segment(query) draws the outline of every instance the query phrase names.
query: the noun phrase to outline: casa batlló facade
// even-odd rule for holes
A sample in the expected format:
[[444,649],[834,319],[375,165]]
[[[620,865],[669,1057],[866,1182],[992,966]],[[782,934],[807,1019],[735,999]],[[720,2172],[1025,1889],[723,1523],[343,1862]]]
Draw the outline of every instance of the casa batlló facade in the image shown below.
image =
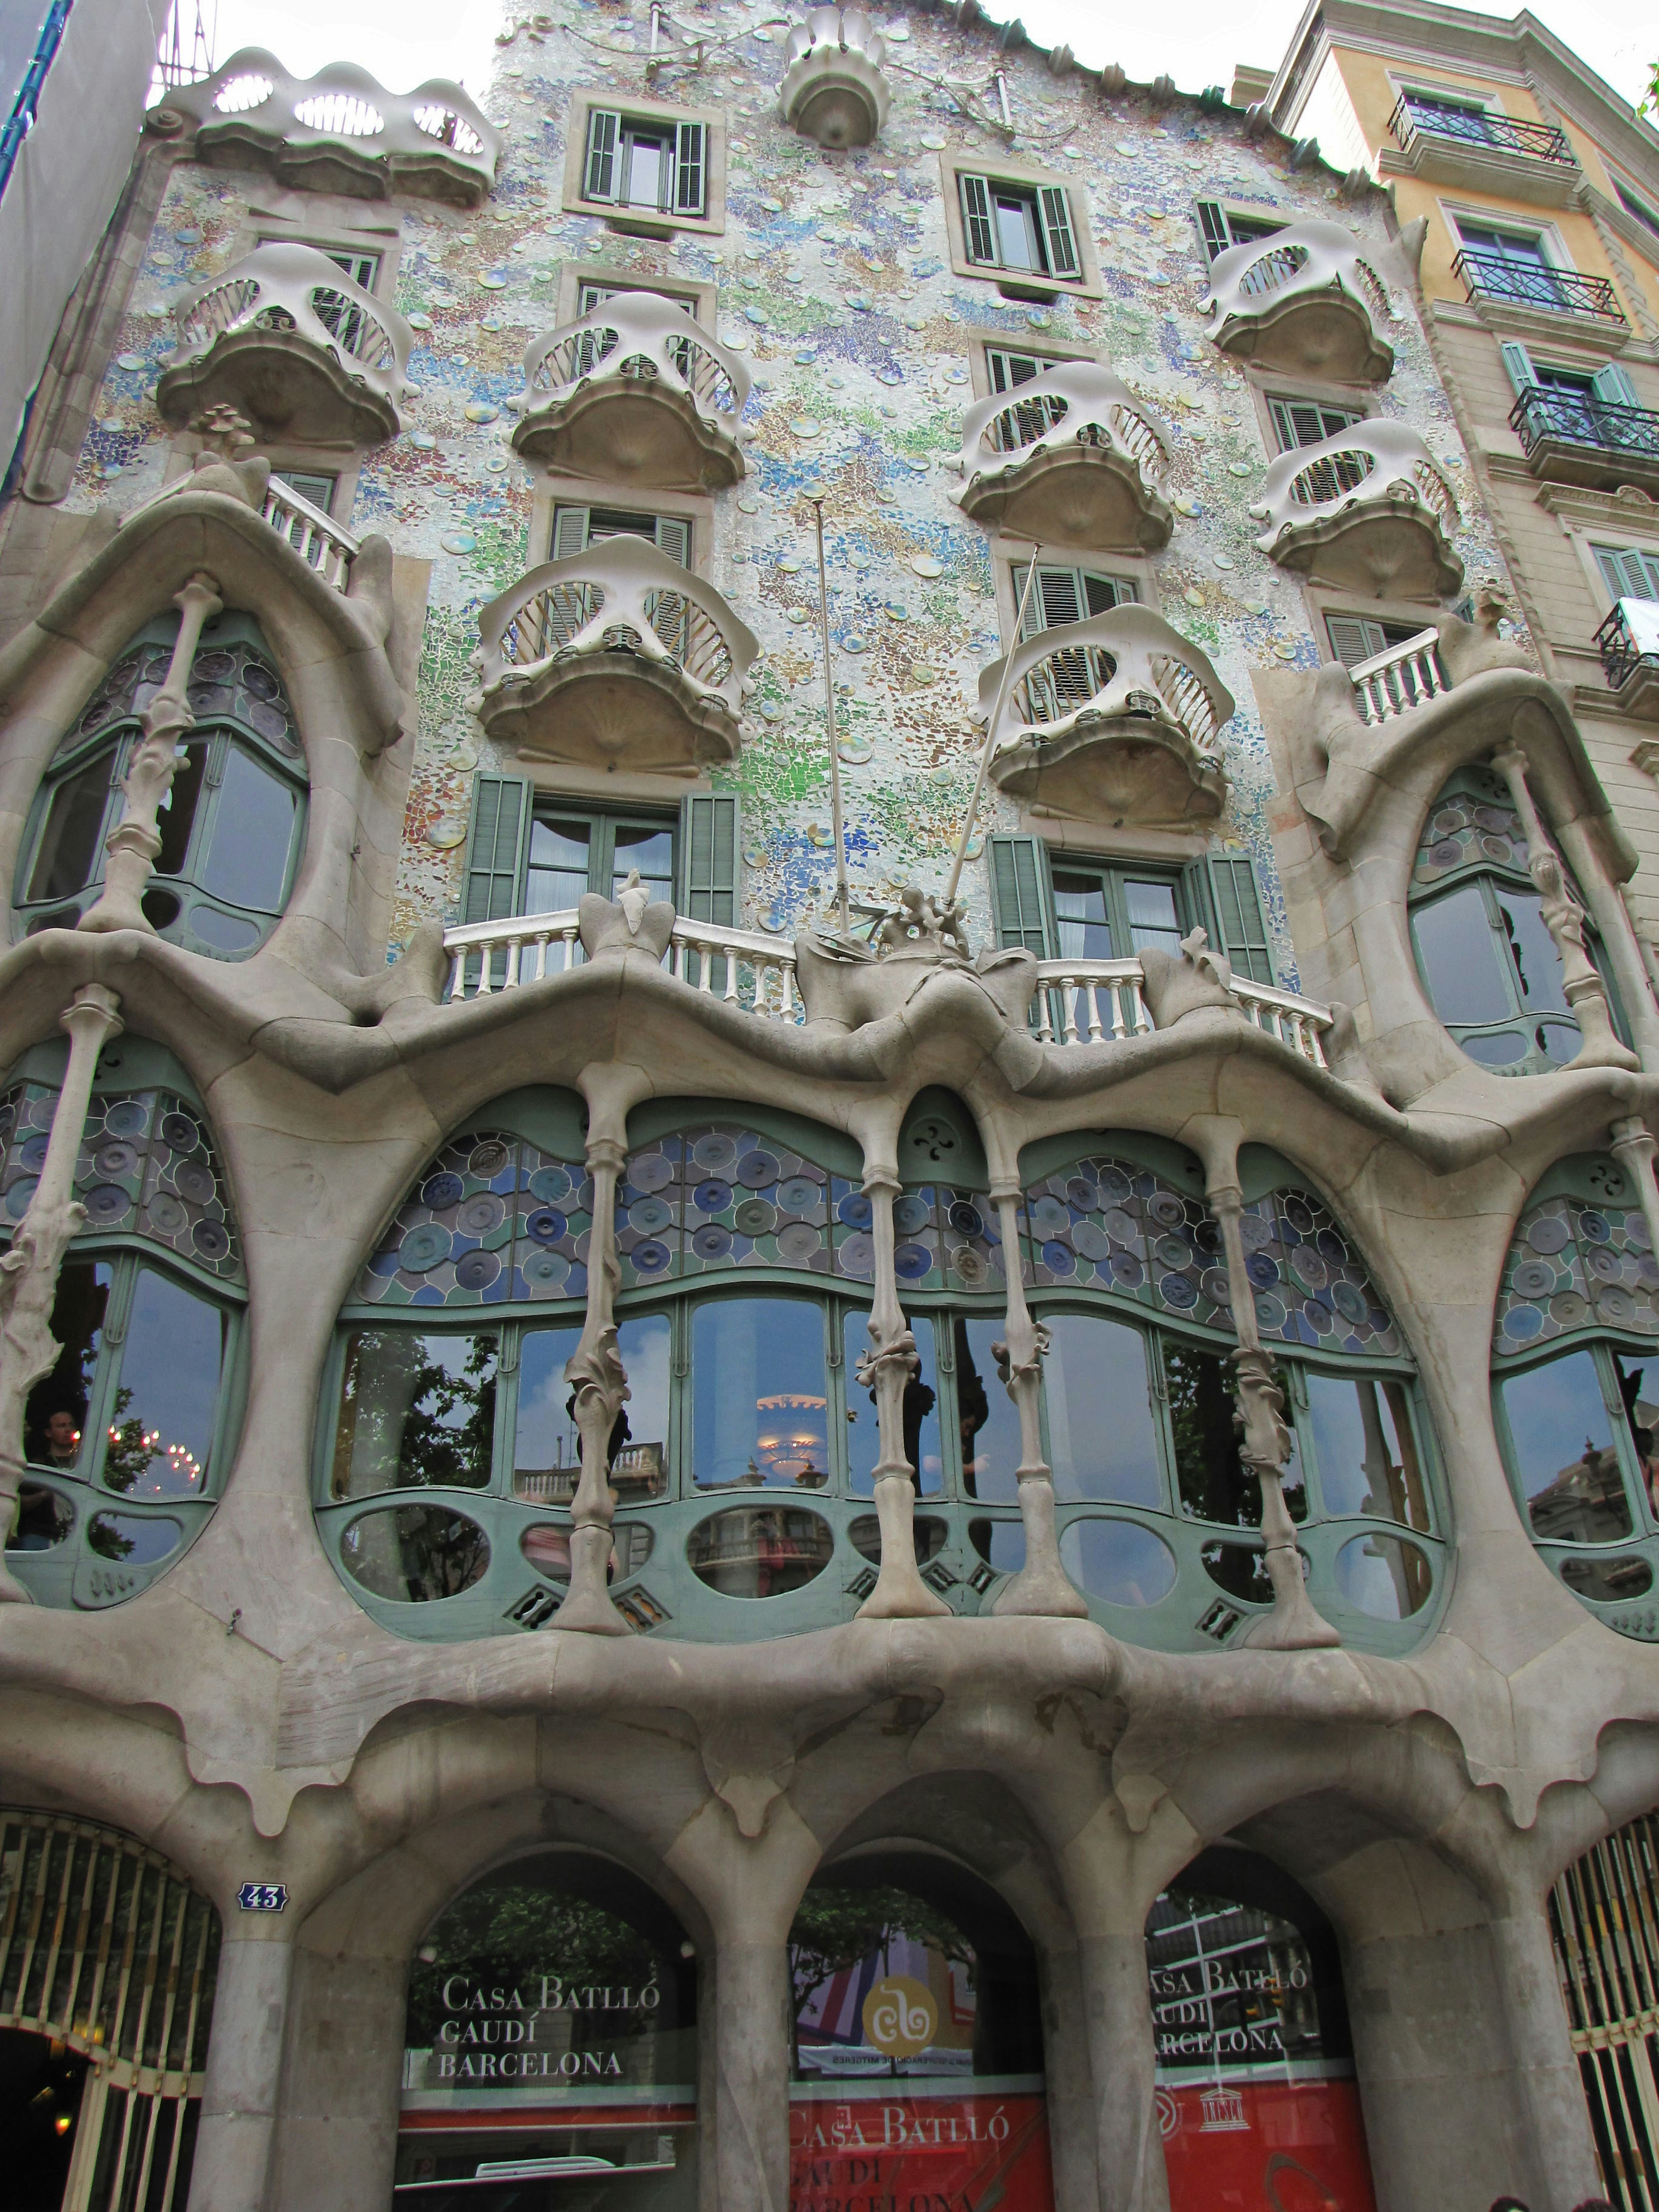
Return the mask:
[[1639,858],[1530,642],[1419,316],[1419,233],[1256,110],[1083,70],[963,5],[899,16],[576,4],[504,23],[490,100],[241,53],[157,107],[15,465],[0,554],[0,823],[14,891],[1,1008],[0,1490],[11,1531],[0,1589],[0,2079],[38,2201],[92,2212],[542,2212],[544,2209],[1481,2212],[1502,2190],[1562,2212],[1596,2189],[1648,2206],[1659,1746],[1659,1192],[1653,1172],[1659,1016],[1624,895]]

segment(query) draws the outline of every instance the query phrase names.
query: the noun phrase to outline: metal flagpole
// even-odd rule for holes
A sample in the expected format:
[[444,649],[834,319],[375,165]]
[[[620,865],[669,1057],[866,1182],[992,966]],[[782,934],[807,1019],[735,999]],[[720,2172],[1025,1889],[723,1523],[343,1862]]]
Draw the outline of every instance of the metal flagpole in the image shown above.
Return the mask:
[[843,938],[850,933],[850,915],[838,753],[838,742],[830,650],[823,532],[823,497],[819,495],[811,501],[815,512],[826,720],[830,773],[831,808],[841,933]]
[[989,718],[973,794],[944,895],[946,906],[955,898],[982,794],[993,748],[1006,693],[1013,653],[1024,635],[1024,624],[1030,598],[1037,574],[1039,542],[1031,541],[1031,556],[1016,617],[1014,645],[1006,657],[994,705]]

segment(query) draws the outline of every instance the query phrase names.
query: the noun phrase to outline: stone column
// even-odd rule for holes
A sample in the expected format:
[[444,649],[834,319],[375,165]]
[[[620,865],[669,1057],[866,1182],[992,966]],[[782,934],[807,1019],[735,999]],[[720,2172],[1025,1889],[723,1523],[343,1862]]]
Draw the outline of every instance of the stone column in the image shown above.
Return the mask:
[[916,1617],[949,1613],[950,1607],[921,1580],[915,1557],[914,1526],[915,1473],[904,1450],[902,1407],[905,1390],[921,1364],[900,1304],[894,1264],[893,1203],[900,1188],[895,1170],[883,1165],[869,1167],[862,1188],[872,1200],[874,1297],[868,1326],[872,1348],[858,1358],[857,1383],[876,1393],[880,1449],[872,1486],[882,1539],[878,1585],[860,1608],[858,1617],[873,1619]]
[[1525,756],[1518,745],[1510,743],[1494,750],[1492,765],[1503,775],[1527,833],[1528,872],[1540,896],[1542,915],[1562,961],[1564,993],[1579,1026],[1583,1043],[1571,1065],[1638,1067],[1638,1057],[1619,1040],[1613,1030],[1604,985],[1584,945],[1585,913],[1568,888],[1563,864],[1545,830],[1527,781]]
[[1050,1346],[1049,1331],[1030,1314],[1024,1294],[1017,1215],[1018,1188],[999,1184],[991,1193],[999,1213],[1008,1300],[1004,1341],[992,1346],[1001,1379],[1018,1411],[1021,1432],[1021,1460],[1016,1476],[1025,1540],[1025,1562],[994,1602],[993,1613],[1087,1618],[1087,1602],[1067,1578],[1058,1553],[1052,1473],[1042,1455],[1040,1402],[1042,1362]]
[[[64,1255],[87,1218],[84,1207],[73,1196],[74,1178],[98,1056],[106,1042],[120,1032],[118,997],[103,985],[89,984],[80,989],[60,1019],[70,1037],[69,1058],[39,1182],[9,1249],[0,1261],[0,1533],[10,1536],[25,1462],[24,1417],[29,1391],[54,1367],[62,1348],[49,1328]],[[0,1553],[0,1602],[30,1602],[29,1594],[11,1573]]]
[[1088,2045],[1097,2112],[1097,2168],[1101,2212],[1169,2212],[1168,2180],[1158,2124],[1155,2085],[1156,2050],[1144,1932],[1136,1931],[1087,1937],[1079,1944]]
[[125,800],[122,818],[107,837],[105,887],[99,899],[78,923],[79,929],[102,933],[127,927],[153,933],[140,903],[162,843],[156,826],[160,806],[170,792],[179,760],[178,739],[196,720],[186,697],[195,654],[204,623],[222,607],[216,581],[204,574],[194,574],[174,599],[181,615],[167,679],[142,716],[143,738],[131,757],[123,785]]
[[220,1951],[200,2124],[191,2177],[188,2212],[264,2212],[270,2192],[293,1954],[287,1935],[252,1936],[231,1925]]
[[590,1103],[590,1125],[585,1159],[593,1186],[587,1267],[587,1304],[582,1337],[564,1372],[574,1390],[582,1466],[572,1508],[571,1574],[568,1593],[555,1620],[559,1628],[613,1635],[629,1635],[630,1627],[610,1598],[607,1582],[617,1495],[609,1482],[610,1438],[629,1390],[617,1347],[614,1304],[619,1278],[615,1227],[616,1192],[626,1160],[626,1107],[608,1111],[609,1094]]
[[1291,1650],[1337,1646],[1341,1638],[1316,1612],[1307,1595],[1293,1523],[1283,1498],[1282,1471],[1290,1456],[1292,1438],[1283,1418],[1284,1396],[1273,1378],[1273,1359],[1261,1346],[1241,1231],[1242,1190],[1235,1179],[1237,1151],[1230,1151],[1224,1171],[1217,1161],[1206,1161],[1206,1199],[1222,1234],[1238,1348],[1232,1353],[1243,1437],[1239,1457],[1259,1478],[1262,1499],[1261,1525],[1267,1566],[1273,1590],[1273,1611],[1256,1620],[1242,1641],[1257,1648]]
[[1582,2076],[1571,2045],[1547,1911],[1532,1895],[1515,1894],[1502,1901],[1490,1925],[1493,1958],[1515,2069],[1515,2080],[1545,2206],[1562,2211],[1598,2195],[1601,2188]]

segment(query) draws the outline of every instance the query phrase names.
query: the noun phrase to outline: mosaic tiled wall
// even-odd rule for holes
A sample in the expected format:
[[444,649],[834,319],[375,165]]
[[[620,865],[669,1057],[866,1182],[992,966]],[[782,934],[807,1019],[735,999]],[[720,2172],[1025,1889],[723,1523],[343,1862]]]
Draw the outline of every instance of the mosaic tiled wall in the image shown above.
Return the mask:
[[[477,214],[406,206],[398,302],[418,334],[403,434],[366,458],[349,525],[435,563],[424,644],[422,727],[393,927],[394,946],[425,916],[457,911],[472,770],[499,765],[471,713],[477,610],[528,565],[531,474],[507,445],[526,341],[555,325],[560,268],[573,260],[719,285],[718,335],[751,366],[745,482],[719,498],[709,576],[763,640],[741,762],[726,780],[744,799],[744,923],[791,933],[824,897],[833,873],[808,486],[824,489],[851,863],[856,890],[942,886],[972,785],[977,743],[967,712],[999,641],[987,535],[951,505],[971,330],[1093,347],[1173,425],[1174,539],[1152,563],[1160,611],[1207,652],[1239,704],[1224,739],[1233,795],[1219,833],[1259,859],[1282,976],[1295,975],[1264,820],[1273,779],[1249,679],[1252,669],[1319,661],[1300,589],[1255,552],[1249,514],[1268,459],[1242,374],[1206,342],[1194,198],[1208,194],[1346,222],[1369,240],[1382,236],[1381,206],[1347,207],[1325,171],[1292,172],[1274,143],[1247,137],[1241,115],[1102,96],[1098,82],[933,15],[885,21],[893,107],[879,143],[862,154],[828,156],[776,119],[782,29],[734,3],[679,11],[708,34],[702,68],[672,58],[655,73],[649,97],[723,109],[731,128],[726,233],[660,244],[613,235],[598,218],[560,212],[568,105],[578,88],[646,96],[647,11],[623,0],[561,0],[558,11],[505,34],[489,112],[506,134],[495,197]],[[133,504],[159,483],[167,447],[151,398],[171,343],[170,297],[224,266],[252,179],[185,166],[173,175],[83,461],[76,501]],[[949,270],[939,153],[947,147],[1065,172],[1097,245],[1105,296],[1028,308]],[[1380,405],[1419,428],[1467,510],[1459,546],[1471,592],[1502,568],[1411,301],[1396,295],[1395,368]],[[975,944],[988,928],[983,866],[967,875]],[[1004,70],[1012,140],[994,127],[994,70]],[[1010,803],[993,799],[988,826],[1017,827]]]

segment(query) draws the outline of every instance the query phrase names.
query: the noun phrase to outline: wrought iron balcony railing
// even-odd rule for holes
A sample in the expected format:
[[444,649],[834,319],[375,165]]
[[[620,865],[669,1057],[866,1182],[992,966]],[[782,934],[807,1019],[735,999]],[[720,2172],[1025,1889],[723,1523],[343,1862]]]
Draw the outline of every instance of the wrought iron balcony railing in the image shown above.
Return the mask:
[[1249,512],[1267,525],[1256,545],[1279,563],[1318,581],[1374,595],[1419,598],[1448,595],[1461,585],[1463,567],[1450,542],[1459,526],[1458,507],[1449,484],[1414,428],[1401,420],[1378,417],[1352,423],[1321,444],[1282,453],[1269,467],[1261,499]]
[[1314,221],[1290,224],[1267,238],[1242,243],[1219,253],[1210,269],[1210,291],[1200,306],[1214,319],[1210,336],[1219,349],[1282,374],[1325,374],[1340,381],[1381,381],[1390,374],[1395,354],[1382,331],[1394,314],[1386,286],[1361,253],[1353,234],[1338,223]]
[[1610,280],[1465,249],[1456,256],[1451,272],[1464,283],[1467,299],[1578,317],[1624,328],[1628,325]]
[[1462,146],[1559,164],[1573,169],[1578,166],[1565,133],[1555,126],[1476,111],[1462,111],[1417,105],[1408,93],[1401,95],[1390,118],[1390,130],[1402,149],[1407,149],[1415,136],[1453,141]]
[[1531,386],[1517,398],[1509,419],[1529,459],[1551,446],[1580,448],[1612,464],[1625,460],[1640,462],[1659,471],[1659,411],[1604,401],[1595,395]]
[[962,510],[972,520],[1103,550],[1158,550],[1170,540],[1174,515],[1161,491],[1169,467],[1170,431],[1115,374],[1092,362],[1070,362],[1058,364],[1011,392],[992,395],[968,410],[963,420]]
[[1621,693],[1639,677],[1659,684],[1659,601],[1620,598],[1596,631],[1596,643],[1607,682],[1613,690]]

